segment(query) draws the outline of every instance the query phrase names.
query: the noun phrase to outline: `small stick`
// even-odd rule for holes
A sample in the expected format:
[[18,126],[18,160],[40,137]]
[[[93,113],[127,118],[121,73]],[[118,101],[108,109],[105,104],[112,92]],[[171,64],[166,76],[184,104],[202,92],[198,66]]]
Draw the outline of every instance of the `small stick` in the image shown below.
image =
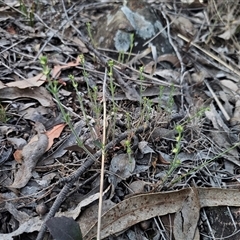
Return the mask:
[[204,81],[208,89],[212,95],[216,102],[218,106],[222,112],[226,120],[229,121],[230,119],[230,117],[221,103],[218,98],[209,84],[205,79]]

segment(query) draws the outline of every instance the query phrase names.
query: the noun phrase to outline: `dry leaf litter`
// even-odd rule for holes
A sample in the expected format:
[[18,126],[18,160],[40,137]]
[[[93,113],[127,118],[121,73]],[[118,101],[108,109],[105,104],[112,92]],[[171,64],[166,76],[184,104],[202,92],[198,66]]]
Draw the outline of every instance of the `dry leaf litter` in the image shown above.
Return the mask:
[[[240,10],[238,1],[167,1],[149,0],[144,2],[135,0],[119,1],[31,1],[0,1],[0,140],[0,165],[0,239],[52,239],[45,223],[54,216],[73,218],[80,226],[84,239],[91,239],[97,235],[97,217],[99,197],[103,198],[101,233],[103,239],[240,239],[239,144],[240,121],[239,114],[240,99],[239,94]],[[62,107],[70,118],[74,131],[65,123],[60,106],[49,90],[49,81],[56,81],[59,88],[57,95]],[[107,136],[105,146],[105,168],[102,197],[99,192],[100,178],[102,137],[105,130]],[[40,60],[42,56],[46,56],[50,79],[44,75]],[[107,98],[107,123],[104,128],[103,113],[103,101]],[[69,76],[74,76],[78,90],[74,88]],[[77,135],[83,145],[77,144]],[[183,127],[180,135],[177,126]],[[103,88],[105,78],[107,86]]]

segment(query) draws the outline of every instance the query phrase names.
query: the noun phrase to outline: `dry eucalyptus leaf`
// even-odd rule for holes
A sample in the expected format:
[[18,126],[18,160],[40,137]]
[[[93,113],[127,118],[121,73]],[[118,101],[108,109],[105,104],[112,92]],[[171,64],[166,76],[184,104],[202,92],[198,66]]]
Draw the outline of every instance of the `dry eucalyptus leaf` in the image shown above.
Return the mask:
[[35,217],[32,217],[27,221],[21,224],[18,229],[10,233],[6,234],[0,234],[0,239],[3,240],[10,240],[14,239],[14,237],[18,236],[23,233],[30,233],[35,231],[39,231],[40,228],[42,224],[42,221],[39,216]]
[[55,78],[59,77],[60,74],[62,70],[69,69],[67,68],[78,66],[80,61],[81,61],[79,56],[78,56],[75,62],[69,62],[65,65],[55,65],[51,72],[52,77]]
[[159,70],[157,69],[154,74],[155,75],[159,76],[166,79],[168,82],[177,83],[178,83],[178,81],[180,77],[180,73],[177,71],[170,69],[159,69]]
[[171,63],[174,67],[179,67],[179,61],[177,57],[175,55],[171,54],[164,54],[160,56],[156,59],[156,61],[152,61],[147,64],[146,65],[144,68],[144,72],[150,74],[155,74],[155,73],[151,71],[153,71],[153,67],[157,61],[158,64],[160,62],[167,62]]
[[230,148],[232,147],[232,143],[230,142],[229,141],[229,135],[230,134],[217,131],[213,131],[209,134],[211,138],[219,147],[220,147],[227,150],[228,148],[228,150],[225,156],[226,158],[225,162],[226,161],[230,161],[236,165],[236,166],[240,166],[239,156],[238,149],[235,148],[231,149]]
[[15,207],[13,203],[9,202],[6,202],[5,205],[5,209],[14,216],[15,219],[21,224],[22,224],[30,219],[30,216],[26,213],[24,211],[20,211]]
[[[89,196],[84,199],[73,209],[66,212],[60,212],[55,215],[59,217],[61,216],[70,217],[71,217],[75,220],[79,215],[81,212],[82,208],[91,204],[100,198],[100,193],[96,193]],[[104,191],[102,196],[104,196],[108,192],[111,186],[110,184]]]
[[226,91],[219,91],[219,98],[224,102],[223,104],[224,108],[229,115],[232,116],[233,109],[233,105],[231,105],[228,98],[226,93],[224,92]]
[[239,88],[237,85],[237,84],[230,80],[221,80],[220,82],[223,86],[228,88],[232,90],[233,92],[237,92]]
[[196,30],[191,21],[188,19],[184,17],[178,16],[180,17],[176,17],[174,14],[174,16],[170,16],[171,21],[172,21],[174,26],[184,35],[188,36],[190,33],[193,37],[195,34]]
[[4,88],[9,87],[16,87],[21,89],[25,89],[31,87],[40,87],[44,82],[45,84],[46,78],[46,76],[41,73],[37,75],[37,76],[26,79],[13,82],[6,83]]
[[7,138],[8,142],[10,142],[13,146],[14,144],[15,149],[22,149],[24,145],[25,146],[27,144],[26,140],[22,138],[12,137],[14,138],[9,137]]
[[[200,208],[210,206],[233,206],[240,207],[240,193],[238,190],[214,188],[188,188],[183,190],[160,193],[150,193],[137,195],[124,200],[111,209],[102,216],[102,222],[101,237],[104,238],[110,235],[113,235],[126,229],[133,225],[156,216],[162,216],[171,213],[179,212],[180,215],[177,214],[177,218],[182,218],[181,223],[174,225],[174,233],[179,234],[177,233],[183,232],[181,237],[175,236],[176,239],[193,239],[193,237],[191,238],[185,237],[187,232],[192,231],[192,237],[195,231],[197,236],[198,232],[196,228],[196,223],[198,219]],[[97,228],[97,222],[90,227],[88,232],[83,232],[84,239],[89,240],[96,236]],[[198,239],[196,235],[194,239]]]
[[215,129],[222,130],[220,131],[224,130],[227,133],[231,132],[230,131],[226,124],[224,122],[221,116],[217,110],[216,109],[213,103],[210,104],[210,109],[209,111],[205,111],[205,114],[207,118],[211,121]]
[[148,146],[148,142],[146,141],[142,141],[138,143],[138,147],[142,154],[153,153],[154,153],[154,150],[150,147]]
[[110,169],[109,169],[113,174],[109,176],[109,179],[111,183],[115,186],[120,182],[131,176],[132,176],[136,164],[135,160],[132,156],[129,158],[128,154],[118,154],[118,155],[113,157],[111,161]]
[[52,101],[52,97],[50,93],[43,87],[32,88],[20,89],[16,87],[6,87],[8,88],[0,89],[0,99],[11,99],[11,100],[19,98],[31,98],[36,100],[42,105],[46,107],[49,107],[54,106],[54,102]]
[[19,109],[19,114],[21,114],[24,118],[25,119],[30,120],[33,122],[47,122],[50,120],[45,117],[45,116],[49,114],[50,110],[47,108],[41,105],[40,104],[37,108],[36,105],[36,104],[33,100],[32,103],[26,104],[21,104],[21,106]]
[[46,150],[47,152],[50,149],[53,144],[55,138],[58,138],[66,125],[67,124],[62,123],[60,124],[59,124],[55,126],[50,130],[46,132],[46,134],[48,137],[48,146]]
[[235,189],[229,189],[211,188],[197,188],[201,207],[207,207],[226,206],[233,206],[237,207],[240,206],[240,200],[239,202],[240,197],[240,193],[239,190]]
[[167,128],[156,127],[152,132],[150,136],[150,138],[152,142],[159,141],[163,138],[164,140],[164,138],[174,140],[177,133],[176,134],[176,130],[167,129]]
[[22,161],[23,161],[15,175],[14,181],[12,185],[9,186],[9,188],[22,188],[27,185],[28,182],[32,176],[32,172],[41,156],[44,154],[47,148],[48,144],[48,139],[47,135],[42,131],[46,131],[44,127],[41,123],[37,123],[36,125],[36,129],[38,133],[38,137],[34,136],[34,141],[32,140],[26,145],[23,147],[22,154]]
[[[160,215],[164,215],[170,213],[174,213],[180,210],[184,201],[188,195],[190,190],[185,188],[184,190],[165,193],[154,193],[142,194],[128,198],[129,199],[124,200],[102,216],[102,222],[101,237],[104,238],[110,235],[121,231],[137,223],[151,218]],[[84,239],[89,240],[96,236],[96,225],[93,225],[88,232],[83,232]]]
[[[176,237],[179,239],[190,240],[194,239],[195,232],[196,230],[199,217],[200,207],[198,193],[195,189],[191,189],[191,191],[185,200],[185,201],[182,208],[176,213],[174,220],[174,224],[173,232],[176,239]],[[199,240],[199,235],[198,238]]]
[[150,183],[144,181],[138,180],[133,182],[129,185],[129,189],[132,191],[128,194],[137,193],[144,193],[145,189],[146,184],[147,185],[150,185]]
[[[55,161],[52,159],[57,158],[62,156],[67,152],[66,148],[72,146],[76,144],[76,137],[74,133],[72,132],[66,140],[60,145],[59,146],[55,151],[46,158],[42,160],[40,160],[39,164],[43,164],[43,163],[47,165],[50,164],[51,164]],[[78,136],[83,135],[84,135],[83,130],[83,129],[85,125],[85,121],[81,120],[74,125],[74,130],[75,132]]]
[[88,50],[84,43],[77,37],[73,37],[72,40],[73,42],[77,44],[78,49],[83,53],[88,53]]
[[[92,223],[96,221],[98,214],[98,204],[95,204],[91,206],[84,210],[82,214],[81,214],[79,219],[78,222],[81,228],[81,231],[86,232],[92,224]],[[108,200],[103,201],[102,211],[102,215],[103,214],[109,210],[116,205],[115,203],[108,199]]]

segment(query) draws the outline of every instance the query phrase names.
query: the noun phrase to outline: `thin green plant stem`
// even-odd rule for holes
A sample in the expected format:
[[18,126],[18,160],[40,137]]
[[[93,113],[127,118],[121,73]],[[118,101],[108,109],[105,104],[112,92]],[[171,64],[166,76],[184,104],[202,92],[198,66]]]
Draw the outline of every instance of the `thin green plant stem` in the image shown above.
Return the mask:
[[174,89],[174,85],[171,85],[170,93],[169,94],[169,98],[167,104],[167,109],[169,113],[171,113],[173,108],[174,100],[173,96],[175,88]]
[[114,99],[115,95],[116,85],[114,84],[113,77],[113,73],[114,61],[112,60],[111,59],[108,63],[109,70],[108,72],[110,88],[109,87],[110,91],[112,100],[112,107],[113,117],[113,121],[111,121],[112,128],[111,128],[113,139],[114,137],[115,129],[116,125],[117,111],[117,105]]
[[129,135],[128,138],[125,142],[125,145],[128,157],[130,165],[132,162],[132,154],[131,143],[131,139]]
[[131,128],[131,122],[130,113],[128,112],[126,112],[127,128],[129,131]]
[[131,33],[130,36],[130,49],[128,55],[127,61],[125,62],[129,62],[133,48],[134,44],[134,33]]
[[107,69],[105,69],[105,75],[103,85],[103,127],[102,146],[102,151],[101,166],[100,185],[100,193],[99,202],[98,217],[97,236],[97,240],[100,240],[101,238],[101,221],[102,211],[103,193],[104,174],[105,150],[106,138],[107,113],[106,115],[106,85],[107,73]]
[[101,112],[102,111],[101,107],[102,107],[98,100],[98,90],[97,86],[95,86],[92,88],[91,88],[87,79],[88,79],[88,75],[89,75],[85,68],[85,59],[83,54],[80,54],[79,56],[81,64],[82,64],[83,69],[83,73],[84,79],[86,83],[87,86],[88,96],[90,99],[91,104],[92,102],[93,109],[92,113],[95,114],[96,124],[96,125],[99,131],[100,126]]
[[124,63],[125,52],[123,51],[119,51],[118,58],[118,62],[123,63]]
[[[144,70],[144,68],[142,65],[139,69],[139,73],[140,73],[139,77],[140,81],[140,96],[142,101],[143,90],[144,92],[143,86],[143,82],[145,78],[143,74]],[[140,104],[142,103],[141,101]]]
[[92,153],[86,148],[76,132],[71,122],[69,113],[66,112],[62,105],[58,95],[61,86],[58,86],[58,82],[53,80],[53,81],[51,80],[50,75],[50,70],[47,65],[47,58],[45,57],[41,57],[40,60],[40,62],[43,68],[43,73],[47,78],[48,84],[47,88],[53,95],[56,100],[57,103],[64,120],[67,124],[71,130],[75,137],[78,145],[93,159],[95,160],[95,159]]
[[2,106],[1,102],[0,101],[0,122],[4,123],[8,123],[7,122],[10,118],[7,117],[6,109]]
[[235,144],[231,147],[222,152],[216,156],[209,160],[197,167],[183,175],[179,177],[170,183],[172,187],[173,184],[178,182],[183,178],[197,171],[206,166],[213,161],[217,159],[227,153],[231,150],[239,146],[240,146],[240,142],[239,142]]
[[[129,159],[129,163],[132,163],[132,156],[131,141],[131,134],[130,132],[129,134],[126,141],[125,142],[126,151]],[[127,111],[126,113],[126,119],[127,123],[126,121],[127,128],[129,132],[131,131],[131,120],[130,115]]]
[[177,142],[173,150],[172,151],[174,154],[174,158],[172,162],[171,163],[170,168],[167,173],[162,182],[162,184],[164,184],[169,176],[171,175],[176,168],[180,166],[181,162],[178,158],[179,153],[181,149],[181,148],[180,144],[183,137],[182,132],[183,134],[183,126],[187,123],[193,119],[197,116],[201,116],[208,108],[203,108],[205,109],[202,109],[198,112],[192,117],[181,124],[177,125],[175,128],[175,129],[178,133],[178,136],[176,138],[176,142]]
[[79,101],[81,111],[83,115],[84,119],[86,122],[86,123],[90,130],[91,131],[93,132],[93,126],[91,126],[89,119],[87,116],[83,102],[83,99],[80,93],[79,92],[77,86],[78,88],[78,83],[76,81],[74,76],[73,75],[69,75],[69,78],[71,81],[77,95],[78,103]]
[[87,123],[88,125],[88,120],[85,109],[83,103],[83,99],[79,92],[77,86],[78,88],[78,84],[75,80],[75,77],[72,75],[70,75],[68,76],[72,83],[72,87],[73,86],[75,91],[77,95],[78,101],[80,105],[81,110],[83,114],[84,119]]
[[144,123],[149,121],[151,117],[151,112],[153,104],[152,100],[148,99],[147,97],[143,97],[140,104],[140,115],[137,125],[138,128],[141,124],[145,124]]
[[161,112],[162,108],[161,109],[162,101],[163,94],[164,88],[164,86],[159,86],[159,97],[158,95],[159,99],[158,104],[157,110],[158,108],[158,112]]
[[170,166],[170,168],[167,173],[162,182],[164,184],[165,182],[168,178],[181,163],[182,162],[178,159],[178,155],[181,149],[181,145],[180,144],[183,137],[182,135],[183,129],[182,125],[177,125],[175,128],[178,133],[178,136],[176,138],[176,144],[172,151],[174,154],[174,158],[171,163]]
[[74,135],[78,145],[80,147],[92,158],[95,159],[92,153],[90,153],[90,151],[86,148],[76,132],[73,125],[72,126],[72,122],[71,122],[69,113],[66,112],[62,105],[58,96],[58,94],[52,92],[53,95],[57,102],[59,107],[64,120],[67,124],[69,127],[71,131]]
[[143,97],[144,88],[143,87],[143,82],[145,78],[143,75],[144,69],[144,68],[142,65],[139,69],[139,73],[140,85],[140,103],[139,101],[140,109],[140,120],[138,121],[138,125],[136,126],[138,126],[143,123],[145,116],[145,111],[147,106],[145,105],[147,101],[147,98],[145,97]]
[[93,38],[92,33],[91,27],[91,23],[88,22],[86,23],[88,35],[90,39],[93,46],[97,46],[96,45]]

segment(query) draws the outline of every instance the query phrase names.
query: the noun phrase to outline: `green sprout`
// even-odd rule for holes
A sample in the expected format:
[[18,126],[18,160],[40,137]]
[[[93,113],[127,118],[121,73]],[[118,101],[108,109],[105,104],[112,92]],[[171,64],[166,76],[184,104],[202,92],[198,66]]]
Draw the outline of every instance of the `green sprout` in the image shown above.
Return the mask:
[[93,46],[95,46],[95,44],[92,34],[91,23],[88,22],[86,23],[88,35],[90,39]]
[[131,141],[130,140],[126,140],[124,144],[125,144],[126,149],[129,160],[129,163],[132,163],[132,156]]
[[29,9],[26,7],[25,3],[21,0],[19,0],[20,7],[20,11],[24,16],[27,20],[28,22],[29,20],[29,25],[32,27],[34,27],[34,17],[35,7],[35,3],[33,3]]
[[129,62],[132,52],[134,44],[134,33],[131,33],[130,36],[130,48],[128,56],[127,62]]

